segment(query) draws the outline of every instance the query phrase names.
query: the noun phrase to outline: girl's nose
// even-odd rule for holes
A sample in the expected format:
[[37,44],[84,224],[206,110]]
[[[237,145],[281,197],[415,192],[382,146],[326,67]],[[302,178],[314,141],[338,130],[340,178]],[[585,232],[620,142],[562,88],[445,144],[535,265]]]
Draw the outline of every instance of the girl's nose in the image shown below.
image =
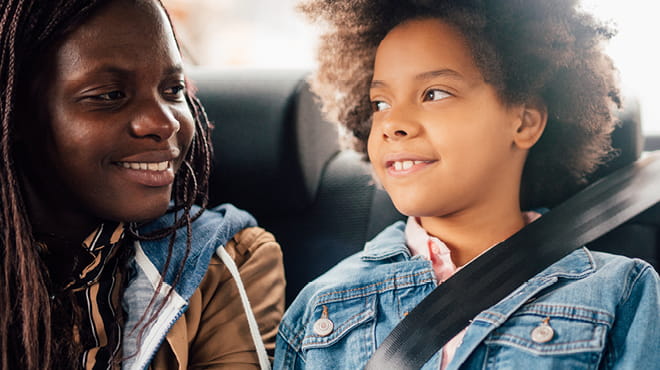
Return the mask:
[[382,127],[383,137],[388,140],[399,140],[412,138],[418,135],[420,131],[420,124],[415,118],[413,112],[403,109],[395,109],[393,107],[385,119]]

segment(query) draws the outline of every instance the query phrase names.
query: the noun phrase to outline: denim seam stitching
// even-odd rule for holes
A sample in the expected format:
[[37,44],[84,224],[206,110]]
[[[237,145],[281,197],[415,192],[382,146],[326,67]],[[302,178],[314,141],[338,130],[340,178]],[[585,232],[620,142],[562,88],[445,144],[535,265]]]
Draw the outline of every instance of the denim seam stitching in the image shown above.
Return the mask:
[[[391,286],[389,284],[394,281],[418,277],[419,276],[428,274],[428,271],[422,271],[414,274],[410,274],[402,276],[390,278],[365,286],[344,290],[328,292],[317,296],[316,301],[316,305],[360,297],[380,293],[398,288],[406,288],[410,286],[419,285],[423,283],[427,283],[433,280],[432,278],[426,278],[418,282],[412,281],[400,284],[396,284]],[[354,292],[358,292],[358,294],[353,296],[341,297],[325,300],[323,298],[339,294],[351,293]],[[387,284],[388,284],[386,287],[377,289],[372,291],[364,292],[375,287],[381,286]]]

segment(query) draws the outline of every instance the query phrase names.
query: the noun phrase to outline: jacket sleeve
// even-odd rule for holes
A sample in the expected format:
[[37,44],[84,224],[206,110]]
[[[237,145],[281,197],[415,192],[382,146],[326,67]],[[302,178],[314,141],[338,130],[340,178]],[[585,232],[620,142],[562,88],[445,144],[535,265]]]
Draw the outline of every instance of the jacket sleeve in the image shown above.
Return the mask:
[[660,352],[658,348],[660,341],[660,279],[656,271],[650,265],[640,262],[636,262],[627,282],[627,288],[618,308],[615,321],[610,334],[610,342],[605,360],[607,368],[618,369],[622,368],[639,369],[647,369],[656,368],[660,362]]
[[[228,270],[215,255],[199,290],[198,300],[190,303],[189,314],[185,316],[199,322],[187,322],[190,341],[188,368],[256,369],[259,363],[237,287]],[[266,348],[272,360],[278,326],[284,311],[284,292],[285,284],[281,249],[272,235],[261,228],[253,227],[240,232],[226,245],[226,250],[236,263],[248,296]]]

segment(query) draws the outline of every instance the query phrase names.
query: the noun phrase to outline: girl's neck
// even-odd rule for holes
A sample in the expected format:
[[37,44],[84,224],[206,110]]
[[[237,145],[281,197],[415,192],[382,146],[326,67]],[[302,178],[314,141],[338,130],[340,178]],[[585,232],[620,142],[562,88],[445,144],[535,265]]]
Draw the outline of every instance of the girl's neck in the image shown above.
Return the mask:
[[463,266],[489,248],[511,236],[525,226],[525,221],[517,203],[515,205],[505,208],[500,207],[479,209],[471,209],[439,217],[420,217],[420,222],[423,228],[431,235],[437,237],[444,242],[451,251],[452,260],[456,266]]

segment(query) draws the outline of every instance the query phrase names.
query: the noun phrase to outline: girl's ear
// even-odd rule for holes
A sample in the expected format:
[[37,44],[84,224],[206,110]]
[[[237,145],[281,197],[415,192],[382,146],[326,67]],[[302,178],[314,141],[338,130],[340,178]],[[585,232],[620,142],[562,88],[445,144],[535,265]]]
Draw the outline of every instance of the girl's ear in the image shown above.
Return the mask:
[[515,127],[514,140],[515,146],[521,149],[529,149],[538,141],[545,129],[547,121],[547,108],[542,102],[537,100],[523,105],[520,120],[517,121],[517,126]]

